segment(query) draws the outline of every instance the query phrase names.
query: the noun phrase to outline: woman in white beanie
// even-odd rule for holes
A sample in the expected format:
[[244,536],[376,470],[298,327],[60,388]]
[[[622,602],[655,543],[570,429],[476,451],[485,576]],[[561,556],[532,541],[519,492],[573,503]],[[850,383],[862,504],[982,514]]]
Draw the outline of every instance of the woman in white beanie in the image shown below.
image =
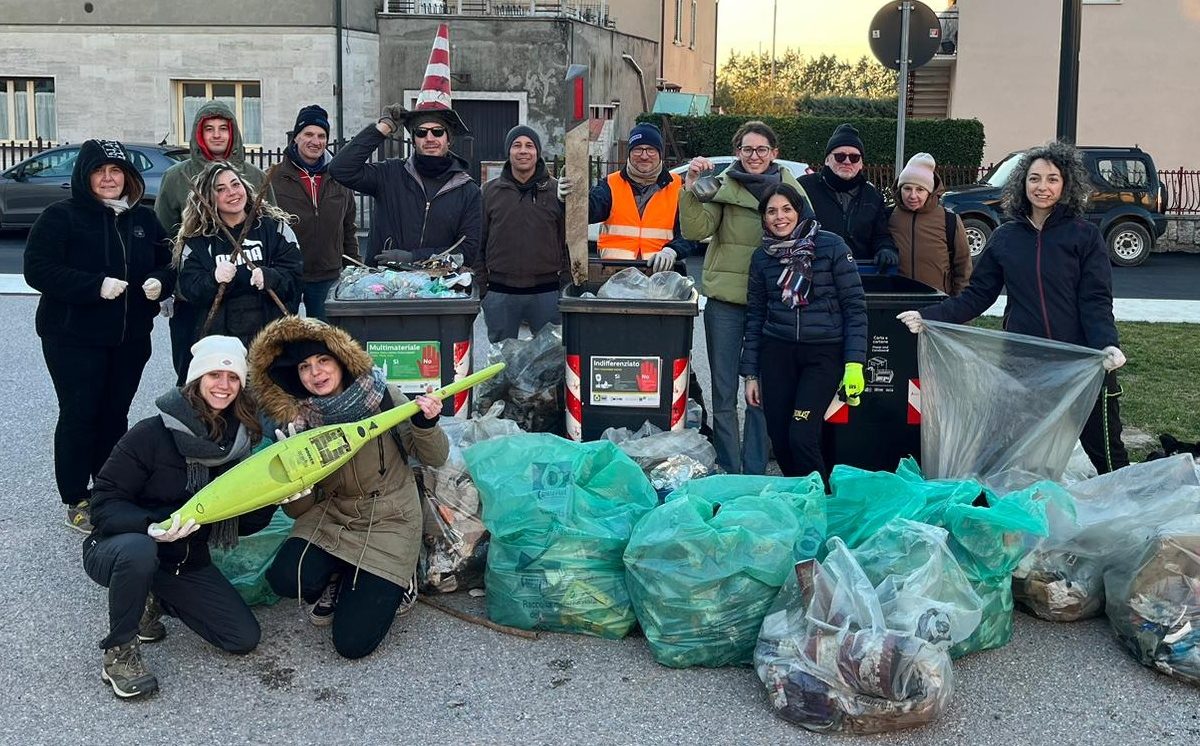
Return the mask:
[[939,205],[937,195],[942,191],[933,156],[927,153],[917,153],[908,162],[897,179],[897,204],[889,220],[889,230],[899,252],[901,274],[952,296],[958,296],[968,284],[972,266],[969,247],[962,220]]
[[93,531],[83,545],[83,564],[88,576],[108,589],[109,632],[99,645],[104,650],[102,678],[120,698],[136,697],[156,690],[159,682],[142,661],[138,643],[160,641],[167,633],[159,615],[172,614],[210,643],[230,653],[248,653],[258,644],[261,629],[251,611],[228,580],[210,562],[209,545],[231,547],[239,537],[265,528],[275,511],[275,505],[227,521],[201,526],[192,521],[164,530],[157,526],[209,482],[247,457],[262,435],[254,401],[244,390],[247,366],[245,346],[235,337],[209,335],[194,344],[184,387],[170,390],[156,400],[158,413],[138,423],[122,437],[98,475],[92,501]]

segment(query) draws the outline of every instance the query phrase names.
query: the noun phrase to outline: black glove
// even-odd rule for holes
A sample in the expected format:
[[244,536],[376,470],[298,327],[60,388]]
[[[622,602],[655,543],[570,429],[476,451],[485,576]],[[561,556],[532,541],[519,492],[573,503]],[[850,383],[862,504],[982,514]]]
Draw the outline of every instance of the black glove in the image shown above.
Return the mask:
[[436,415],[431,418],[426,416],[422,411],[418,410],[418,413],[411,417],[410,421],[414,427],[425,429],[435,427],[441,415]]
[[401,126],[407,112],[404,106],[398,103],[393,103],[386,107],[377,121],[385,123],[391,127],[391,135],[394,135],[401,130]]
[[888,248],[884,248],[879,250],[876,254],[875,259],[875,263],[878,269],[882,270],[898,266],[899,262],[899,256],[896,250]]

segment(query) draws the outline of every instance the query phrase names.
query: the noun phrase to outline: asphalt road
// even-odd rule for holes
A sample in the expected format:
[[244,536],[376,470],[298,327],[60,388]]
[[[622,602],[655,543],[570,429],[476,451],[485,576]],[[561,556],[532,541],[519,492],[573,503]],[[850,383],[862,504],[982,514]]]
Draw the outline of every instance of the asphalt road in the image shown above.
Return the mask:
[[[0,670],[0,741],[23,744],[142,743],[435,743],[572,744],[809,743],[970,744],[978,746],[1041,743],[1113,746],[1137,743],[1194,744],[1200,740],[1200,690],[1143,668],[1118,647],[1103,620],[1057,625],[1017,614],[1014,640],[1002,650],[979,653],[954,663],[954,698],[942,719],[926,728],[879,738],[848,739],[812,735],[775,717],[753,671],[741,668],[672,670],[654,663],[642,638],[613,641],[551,633],[529,642],[458,621],[423,604],[397,622],[379,650],[363,661],[345,662],[333,652],[328,629],[313,628],[293,602],[257,609],[264,636],[258,649],[242,658],[216,652],[172,618],[166,641],[144,648],[147,661],[160,679],[161,692],[143,701],[120,702],[100,680],[100,640],[106,628],[105,591],[88,580],[80,566],[81,536],[62,525],[63,511],[54,489],[51,448],[57,406],[33,328],[34,297],[0,297],[0,331],[10,358],[0,369],[0,441],[7,446],[0,482],[5,508],[0,515],[0,595],[5,601],[0,620],[5,655]],[[154,351],[130,418],[151,416],[153,398],[171,385],[165,324],[157,324]],[[484,601],[460,594],[442,599],[481,614]],[[700,324],[696,328],[698,374],[707,385]]]
[[[1155,253],[1148,262],[1141,267],[1131,268],[1113,267],[1114,296],[1118,298],[1181,300],[1200,300],[1200,254],[1173,253]],[[18,274],[22,273],[25,231],[0,231],[0,274]],[[692,276],[698,276],[700,260],[694,257],[688,264]]]

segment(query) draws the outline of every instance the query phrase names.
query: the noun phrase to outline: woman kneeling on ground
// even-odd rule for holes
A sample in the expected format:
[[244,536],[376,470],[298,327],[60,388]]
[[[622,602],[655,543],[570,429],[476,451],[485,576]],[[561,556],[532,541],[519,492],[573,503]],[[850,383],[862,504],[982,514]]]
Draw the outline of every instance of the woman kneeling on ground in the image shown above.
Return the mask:
[[[285,541],[265,577],[277,595],[316,603],[308,615],[316,626],[332,625],[333,645],[341,656],[353,659],[370,655],[382,642],[397,615],[408,611],[416,601],[416,567],[422,540],[422,512],[408,453],[430,466],[442,466],[448,454],[448,438],[437,425],[442,401],[418,395],[419,414],[363,447],[347,464],[318,484],[311,495],[286,505],[285,512],[296,519],[291,536]],[[290,317],[270,323],[254,341],[250,354],[250,378],[263,412],[279,438],[313,427],[357,421],[408,401],[398,388],[389,386],[369,356],[347,332],[314,319]]]
[[806,210],[804,198],[790,184],[777,184],[766,189],[758,205],[764,228],[762,244],[752,255],[749,271],[746,316],[740,371],[745,381],[745,397],[748,407],[761,407],[779,467],[784,476],[805,476],[817,470],[828,483],[830,465],[824,463],[821,448],[821,431],[826,410],[840,387],[852,405],[864,387],[862,367],[866,357],[867,323],[865,298],[857,268],[848,246],[837,234],[821,230],[815,218],[802,218]]
[[260,641],[260,627],[249,607],[210,560],[209,546],[231,547],[239,536],[254,533],[268,525],[275,510],[273,505],[236,518],[203,526],[189,520],[180,526],[178,515],[166,531],[158,525],[213,479],[246,458],[262,435],[253,399],[242,389],[246,376],[246,349],[236,337],[208,336],[194,344],[184,387],[160,395],[156,403],[159,413],[136,424],[117,444],[98,476],[92,502],[93,533],[83,542],[83,565],[91,579],[108,588],[109,634],[100,645],[104,649],[102,677],[119,697],[130,698],[156,691],[158,682],[141,659],[139,642],[159,642],[167,633],[159,615],[172,614],[213,645],[233,654],[249,653]]

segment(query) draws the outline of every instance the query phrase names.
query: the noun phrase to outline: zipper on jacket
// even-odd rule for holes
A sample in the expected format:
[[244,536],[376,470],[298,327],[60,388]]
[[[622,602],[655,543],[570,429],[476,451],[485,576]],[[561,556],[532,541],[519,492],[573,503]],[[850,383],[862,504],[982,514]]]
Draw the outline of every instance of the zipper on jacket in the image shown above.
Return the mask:
[[795,340],[797,343],[800,342],[800,327],[801,323],[800,316],[800,309],[798,306],[795,310]]
[[422,226],[418,248],[424,248],[424,239],[428,215],[431,205],[432,200],[430,199],[426,201],[425,211],[423,218]]
[[913,278],[916,278],[917,270],[915,255],[916,239],[916,228],[917,214],[913,211],[910,232],[910,271]]
[[[121,235],[118,220],[119,216],[114,213],[114,229],[121,247],[124,267],[124,280],[128,281],[130,273],[127,251],[125,243]],[[121,335],[120,340],[124,342],[127,325],[128,307],[128,300],[131,290],[127,287],[123,295],[123,313]]]
[[1036,268],[1038,279],[1038,288],[1046,335],[1046,339],[1053,339],[1048,314],[1045,297],[1042,268],[1042,230],[1037,228],[1037,233],[1036,246],[1037,250],[1036,261]]

